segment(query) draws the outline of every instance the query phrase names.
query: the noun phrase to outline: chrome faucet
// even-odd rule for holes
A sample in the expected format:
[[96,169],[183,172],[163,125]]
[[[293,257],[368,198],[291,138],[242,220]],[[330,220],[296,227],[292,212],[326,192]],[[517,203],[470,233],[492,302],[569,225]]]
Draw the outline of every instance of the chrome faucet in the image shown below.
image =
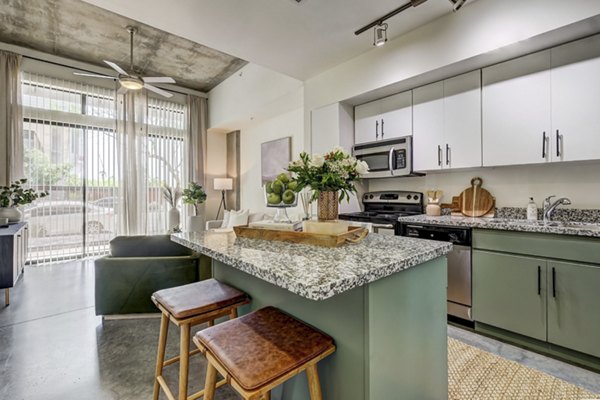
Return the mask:
[[570,199],[563,197],[558,199],[551,204],[551,199],[557,195],[552,195],[545,198],[543,205],[543,220],[544,224],[550,221],[552,214],[557,207],[561,205],[572,205]]

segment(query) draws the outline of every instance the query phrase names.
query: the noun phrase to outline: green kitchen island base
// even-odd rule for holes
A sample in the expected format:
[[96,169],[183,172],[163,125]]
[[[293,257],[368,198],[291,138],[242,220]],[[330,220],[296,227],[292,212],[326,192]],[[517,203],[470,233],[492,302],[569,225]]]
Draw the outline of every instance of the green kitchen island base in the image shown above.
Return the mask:
[[[213,274],[214,278],[245,291],[251,296],[252,302],[239,310],[241,315],[265,306],[272,305],[312,325],[333,337],[338,351],[318,364],[324,400],[438,400],[447,398],[447,338],[446,305],[447,269],[446,257],[442,256],[419,265],[320,301],[311,300],[241,271],[217,260],[213,260]],[[285,383],[272,392],[272,400],[309,400],[307,377],[303,373]]]

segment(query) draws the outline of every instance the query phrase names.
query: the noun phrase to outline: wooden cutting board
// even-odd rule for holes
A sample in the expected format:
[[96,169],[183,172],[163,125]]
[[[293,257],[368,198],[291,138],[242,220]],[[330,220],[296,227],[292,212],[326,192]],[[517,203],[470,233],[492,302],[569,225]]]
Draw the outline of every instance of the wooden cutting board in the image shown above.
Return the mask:
[[480,217],[489,213],[494,207],[495,202],[493,197],[486,189],[482,188],[483,179],[476,177],[471,180],[471,187],[463,191],[460,196],[461,212],[463,215],[471,217]]

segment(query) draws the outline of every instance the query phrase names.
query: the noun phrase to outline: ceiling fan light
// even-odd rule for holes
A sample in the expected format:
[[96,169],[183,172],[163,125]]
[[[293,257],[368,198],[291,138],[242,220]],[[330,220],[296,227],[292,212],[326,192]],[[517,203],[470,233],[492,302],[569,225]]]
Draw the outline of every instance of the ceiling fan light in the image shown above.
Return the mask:
[[138,78],[130,76],[119,77],[119,81],[121,85],[121,86],[129,90],[139,90],[143,88],[144,84],[142,80]]

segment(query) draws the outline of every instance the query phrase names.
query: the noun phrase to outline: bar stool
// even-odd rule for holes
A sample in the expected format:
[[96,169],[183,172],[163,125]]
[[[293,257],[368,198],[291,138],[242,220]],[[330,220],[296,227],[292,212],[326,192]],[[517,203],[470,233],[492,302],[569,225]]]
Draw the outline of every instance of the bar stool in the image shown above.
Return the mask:
[[246,400],[270,399],[271,390],[306,369],[311,400],[322,400],[321,390],[317,370],[317,362],[336,351],[332,338],[273,307],[267,307],[241,317],[198,332],[193,339],[198,349],[205,354],[208,362],[204,392],[204,400],[213,400],[216,387],[217,371]]
[[[170,400],[175,399],[162,374],[163,367],[179,361],[179,385],[178,400],[192,400],[203,396],[204,389],[188,397],[187,391],[189,364],[189,356],[199,353],[199,349],[190,352],[190,330],[191,326],[207,322],[209,326],[214,326],[214,320],[221,317],[228,316],[232,319],[237,318],[237,307],[248,303],[249,299],[246,294],[214,279],[210,279],[190,284],[158,291],[152,295],[152,300],[162,313],[154,383],[153,399],[158,400],[161,387]],[[165,353],[169,323],[170,321],[180,328],[180,355],[165,361]],[[225,384],[224,379],[219,385]]]

